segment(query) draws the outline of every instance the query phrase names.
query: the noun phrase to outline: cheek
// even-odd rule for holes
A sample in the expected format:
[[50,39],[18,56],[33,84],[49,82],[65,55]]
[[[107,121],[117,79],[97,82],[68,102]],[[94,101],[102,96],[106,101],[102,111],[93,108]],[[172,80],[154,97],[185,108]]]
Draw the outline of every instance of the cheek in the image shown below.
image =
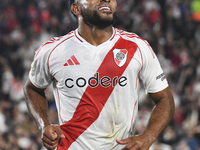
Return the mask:
[[87,1],[88,0],[80,0],[80,2],[79,2],[82,6],[82,7],[86,9],[86,7],[87,9],[89,5]]
[[90,10],[91,11],[96,9],[95,5],[96,7],[95,2],[95,1],[88,2],[88,0],[81,0],[80,2],[81,8],[82,8],[86,10]]
[[117,8],[117,3],[115,2],[114,1],[111,5],[114,11],[115,10],[116,12]]

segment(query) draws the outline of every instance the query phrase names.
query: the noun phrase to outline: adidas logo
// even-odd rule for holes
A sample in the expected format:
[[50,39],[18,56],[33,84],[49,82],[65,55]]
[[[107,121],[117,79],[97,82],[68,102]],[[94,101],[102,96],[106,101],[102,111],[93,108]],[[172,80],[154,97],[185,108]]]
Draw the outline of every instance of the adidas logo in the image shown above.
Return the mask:
[[74,55],[72,56],[71,57],[71,58],[67,60],[67,62],[63,65],[66,66],[71,66],[76,65],[80,65],[80,64]]

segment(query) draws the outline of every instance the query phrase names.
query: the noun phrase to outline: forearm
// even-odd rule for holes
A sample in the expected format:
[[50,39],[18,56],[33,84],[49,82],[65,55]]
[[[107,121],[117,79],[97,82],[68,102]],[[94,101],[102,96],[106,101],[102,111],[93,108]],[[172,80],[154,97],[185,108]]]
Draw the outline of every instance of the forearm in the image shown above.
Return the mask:
[[34,119],[39,128],[39,129],[43,129],[46,126],[50,124],[50,121],[48,120],[47,111],[48,106],[47,101],[45,97],[44,91],[39,91],[33,88],[33,87],[30,82],[31,81],[28,81],[25,86],[24,91],[26,99],[26,103],[29,111],[31,115]]
[[[143,134],[149,136],[150,141],[153,142],[155,141],[158,136],[165,128],[168,125],[172,118],[174,113],[174,101],[171,93],[168,88],[167,91],[167,95],[163,97],[159,100],[155,100],[157,101],[156,105],[152,111],[149,121],[147,125],[146,129]],[[153,95],[152,97],[155,99]]]

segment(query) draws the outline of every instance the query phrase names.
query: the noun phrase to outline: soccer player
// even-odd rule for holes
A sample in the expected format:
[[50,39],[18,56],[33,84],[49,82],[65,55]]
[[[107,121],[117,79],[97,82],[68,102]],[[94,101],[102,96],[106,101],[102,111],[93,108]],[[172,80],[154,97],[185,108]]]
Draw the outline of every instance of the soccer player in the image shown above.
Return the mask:
[[[174,112],[174,101],[168,85],[167,81],[156,56],[149,44],[134,33],[130,33],[117,29],[112,26],[117,17],[117,4],[116,0],[70,0],[71,10],[78,20],[78,28],[75,30],[61,37],[56,37],[45,43],[36,51],[27,82],[25,86],[25,93],[29,110],[41,131],[43,144],[47,149],[68,150],[148,150],[149,148],[170,121]],[[138,106],[139,80],[141,80],[145,88],[146,92],[150,94],[155,105],[146,128],[142,134],[135,136],[131,135],[133,124],[135,123],[138,110]],[[47,102],[44,91],[48,87],[50,83],[53,83],[53,90],[58,113],[59,125],[51,124],[48,118],[47,109]]]

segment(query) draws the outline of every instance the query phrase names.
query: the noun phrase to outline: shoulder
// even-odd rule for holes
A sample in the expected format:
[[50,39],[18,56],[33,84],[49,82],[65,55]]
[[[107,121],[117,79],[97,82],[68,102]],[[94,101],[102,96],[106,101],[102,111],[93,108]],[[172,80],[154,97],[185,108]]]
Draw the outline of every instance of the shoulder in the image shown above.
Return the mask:
[[127,38],[131,38],[129,39],[133,38],[138,37],[138,35],[134,33],[125,31],[120,29],[115,28],[116,34],[122,37]]
[[74,31],[72,31],[66,35],[58,37],[53,37],[49,40],[47,41],[42,44],[41,45],[36,51],[35,53],[35,57],[41,56],[44,55],[48,55],[58,47],[58,46],[67,41],[73,37],[74,37]]
[[116,34],[123,38],[124,39],[134,42],[137,46],[143,48],[141,47],[145,46],[149,47],[150,46],[148,42],[144,39],[139,36],[135,33],[129,32],[115,28],[116,32]]
[[147,52],[150,52],[153,56],[154,54],[153,50],[148,42],[144,39],[139,36],[135,33],[125,31],[115,28],[116,32],[116,36],[117,35],[126,40],[133,42],[138,48],[141,53],[146,53],[150,54]]

